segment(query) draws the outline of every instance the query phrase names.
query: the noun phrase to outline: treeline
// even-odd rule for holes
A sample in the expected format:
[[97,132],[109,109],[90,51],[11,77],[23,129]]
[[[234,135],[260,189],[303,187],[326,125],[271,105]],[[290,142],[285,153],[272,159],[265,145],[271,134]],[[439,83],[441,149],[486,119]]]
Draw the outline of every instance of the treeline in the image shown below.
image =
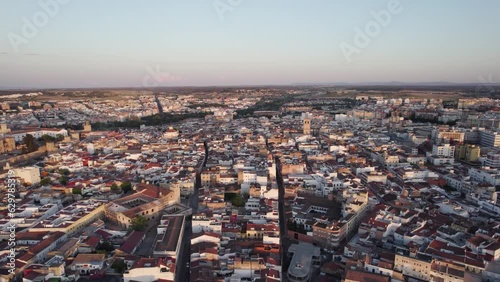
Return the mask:
[[236,118],[242,118],[246,117],[251,116],[253,115],[255,111],[279,111],[283,105],[294,100],[294,97],[290,95],[287,96],[278,98],[275,98],[271,100],[269,98],[265,98],[259,101],[254,105],[246,109],[238,110],[236,112]]
[[186,119],[197,118],[204,118],[208,114],[214,114],[212,113],[192,113],[178,114],[162,113],[140,118],[129,119],[124,121],[116,121],[105,123],[100,122],[92,124],[92,128],[98,130],[120,128],[138,128],[142,125],[152,126],[165,125],[182,121]]
[[415,117],[415,116],[414,112],[410,117],[410,120],[415,123],[430,123],[444,125],[455,126],[457,123],[457,121],[449,121],[445,123],[446,122],[439,121],[439,117],[433,117],[432,119],[428,118]]
[[195,109],[199,107],[201,108],[214,107],[225,107],[225,105],[224,104],[214,103],[204,103],[202,104],[194,104],[186,106],[189,108]]

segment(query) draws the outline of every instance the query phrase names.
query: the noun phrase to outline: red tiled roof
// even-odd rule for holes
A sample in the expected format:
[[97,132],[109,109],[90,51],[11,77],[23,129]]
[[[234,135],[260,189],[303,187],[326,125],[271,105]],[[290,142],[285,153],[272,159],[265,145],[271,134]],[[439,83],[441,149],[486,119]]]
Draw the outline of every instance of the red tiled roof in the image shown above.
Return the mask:
[[346,276],[346,280],[350,280],[362,282],[389,282],[391,278],[389,276],[385,276],[378,274],[373,273],[348,270]]
[[87,238],[84,242],[84,244],[85,244],[93,248],[94,248],[98,245],[100,241],[99,237],[95,236],[91,236]]
[[94,232],[96,233],[96,234],[101,236],[104,240],[105,239],[112,237],[112,234],[109,233],[101,229],[98,230]]
[[120,248],[120,250],[126,253],[131,254],[136,246],[140,243],[142,239],[145,235],[145,233],[140,231],[136,231],[134,230],[129,236],[124,243]]
[[220,240],[221,236],[219,234],[212,232],[201,231],[203,232],[199,233],[198,233],[192,236],[191,239],[191,240],[194,239],[204,236],[204,235],[212,237],[219,238]]

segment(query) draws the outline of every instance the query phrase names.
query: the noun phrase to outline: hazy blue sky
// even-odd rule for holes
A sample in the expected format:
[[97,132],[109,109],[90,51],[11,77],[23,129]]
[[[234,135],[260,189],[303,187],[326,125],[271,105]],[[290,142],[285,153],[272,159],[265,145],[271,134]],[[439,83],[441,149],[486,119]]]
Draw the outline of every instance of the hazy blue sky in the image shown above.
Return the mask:
[[[392,15],[390,22],[348,61],[340,48],[342,42],[357,48],[354,40],[356,27],[363,29],[374,20],[372,11],[386,10],[390,0],[341,1],[329,0],[244,0],[220,17],[213,3],[228,3],[232,0],[179,0],[175,1],[119,0],[72,0],[65,4],[59,4],[59,10],[30,38],[23,36],[23,17],[32,23],[37,14],[43,21],[43,9],[39,4],[52,1],[4,0],[0,2],[0,87],[70,87],[141,86],[146,82],[151,85],[196,85],[277,84],[302,83],[395,81],[414,82],[444,81],[457,82],[479,82],[479,78],[492,75],[494,82],[500,82],[500,16],[500,0],[466,1],[400,0],[402,12]],[[158,66],[162,72],[171,73],[160,80],[150,79],[147,68],[154,69]],[[16,38],[18,52],[12,42]]]

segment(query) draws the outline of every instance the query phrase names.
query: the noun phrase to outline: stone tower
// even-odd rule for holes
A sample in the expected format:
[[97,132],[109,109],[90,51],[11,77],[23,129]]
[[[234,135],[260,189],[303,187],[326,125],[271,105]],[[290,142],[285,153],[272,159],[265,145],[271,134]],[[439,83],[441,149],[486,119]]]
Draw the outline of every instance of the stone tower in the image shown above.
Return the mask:
[[57,151],[57,149],[54,142],[46,142],[46,144],[45,144],[47,152],[50,152]]
[[311,133],[311,119],[309,117],[305,117],[303,120],[303,134],[306,135],[310,135]]
[[0,134],[5,134],[10,132],[10,130],[7,125],[5,118],[5,117],[2,116],[0,119]]
[[89,121],[85,121],[83,132],[91,132],[92,130],[92,129],[91,125]]

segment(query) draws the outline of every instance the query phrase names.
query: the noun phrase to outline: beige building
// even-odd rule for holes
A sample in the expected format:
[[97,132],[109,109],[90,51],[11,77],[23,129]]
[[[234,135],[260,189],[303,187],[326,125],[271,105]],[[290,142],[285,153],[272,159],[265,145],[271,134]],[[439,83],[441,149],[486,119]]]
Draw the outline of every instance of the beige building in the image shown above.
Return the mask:
[[281,169],[283,175],[290,174],[303,174],[305,170],[306,165],[305,162],[300,161],[296,163],[291,163],[283,162],[282,160],[282,164]]
[[257,238],[262,238],[265,236],[263,235],[272,236],[279,236],[279,228],[277,225],[273,224],[258,224],[248,223],[246,229],[246,238],[254,239]]
[[457,265],[453,263],[444,262],[435,260],[431,264],[431,269],[430,274],[432,281],[454,282],[467,281],[464,280],[465,276],[465,267]]
[[11,131],[8,127],[5,121],[6,120],[1,120],[0,123],[0,134],[5,134],[10,132]]
[[464,160],[468,162],[475,162],[479,160],[480,154],[480,147],[473,145],[468,144],[466,145],[460,145],[456,146],[456,149],[455,158],[460,160]]
[[180,202],[180,190],[176,189],[172,190],[148,184],[139,184],[135,187],[138,192],[116,200],[108,204],[105,209],[107,218],[124,226],[129,227],[132,221],[132,219],[139,215],[145,217],[148,221],[159,220],[162,212],[166,207]]
[[104,267],[105,255],[106,254],[79,254],[73,261],[71,265],[71,270],[76,271],[81,274],[89,274],[94,271],[100,270]]
[[337,221],[331,222],[328,224],[317,222],[312,226],[314,241],[318,244],[325,247],[338,247],[344,239],[357,230],[361,220],[369,209],[368,202],[368,192],[364,191],[353,195],[344,191],[343,197],[344,199],[342,206],[342,218]]
[[431,277],[431,269],[432,257],[428,255],[421,253],[417,252],[398,249],[395,256],[395,262],[394,271],[399,272],[406,276],[426,281],[430,281]]
[[453,130],[449,130],[442,128],[437,128],[433,130],[432,135],[435,141],[448,140],[453,140],[459,142],[463,142],[464,140],[465,133],[464,132],[460,132]]
[[26,167],[14,169],[15,175],[15,176],[20,178],[25,182],[23,183],[28,183],[32,184],[39,183],[41,179],[40,176],[40,168],[36,167],[32,166],[34,167]]
[[179,132],[175,129],[172,127],[170,127],[164,132],[163,137],[163,138],[167,139],[171,139],[178,138],[179,134]]
[[220,173],[219,169],[218,169],[214,167],[203,171],[201,174],[201,185],[204,186],[214,186],[217,184]]
[[315,242],[320,244],[325,247],[338,247],[345,238],[347,234],[346,229],[347,231],[347,225],[342,222],[337,222],[329,224],[326,224],[318,222],[312,226],[313,230],[313,237]]
[[0,153],[5,153],[12,152],[16,147],[14,138],[10,137],[0,137]]

